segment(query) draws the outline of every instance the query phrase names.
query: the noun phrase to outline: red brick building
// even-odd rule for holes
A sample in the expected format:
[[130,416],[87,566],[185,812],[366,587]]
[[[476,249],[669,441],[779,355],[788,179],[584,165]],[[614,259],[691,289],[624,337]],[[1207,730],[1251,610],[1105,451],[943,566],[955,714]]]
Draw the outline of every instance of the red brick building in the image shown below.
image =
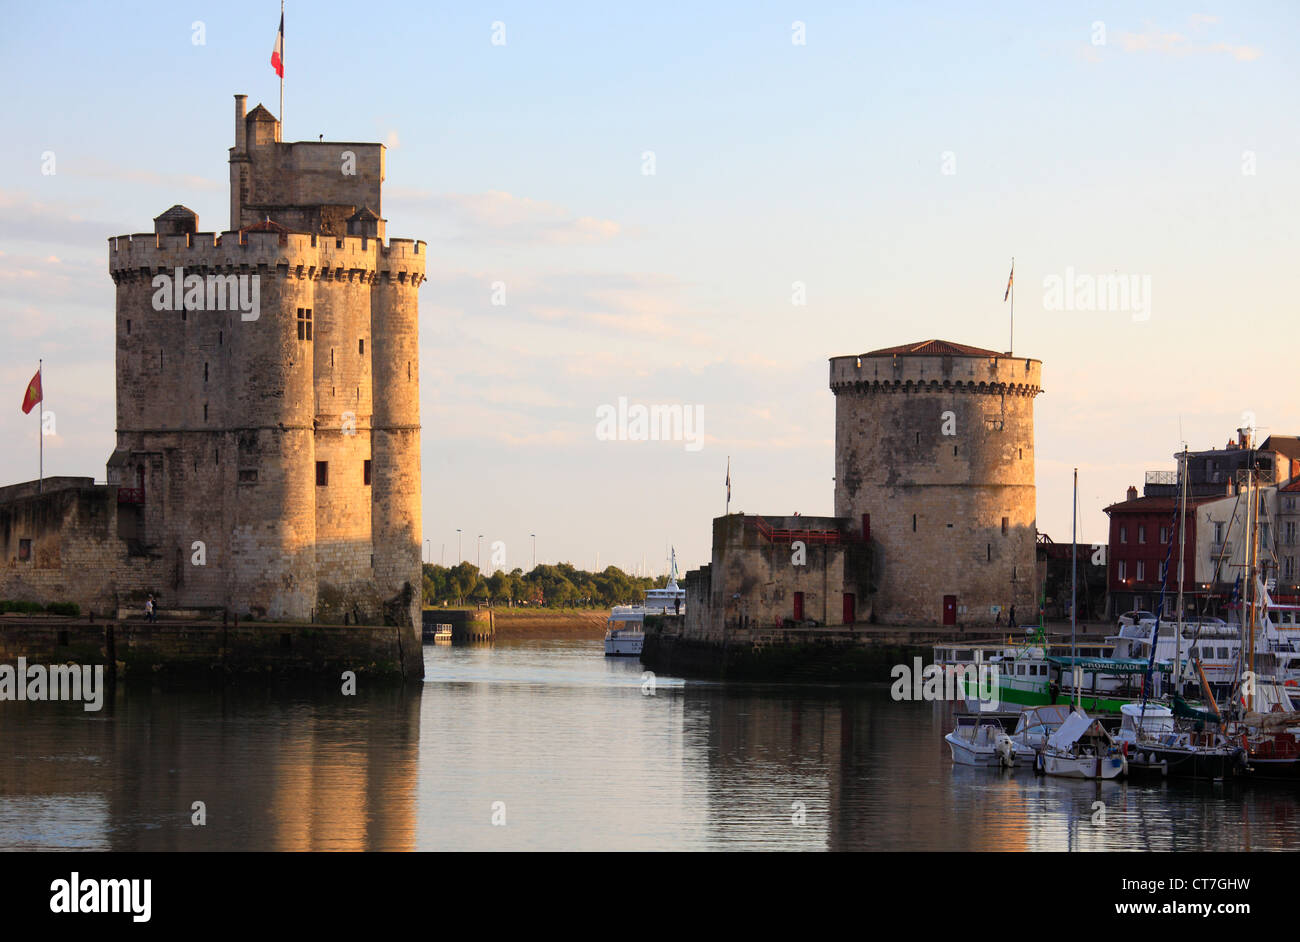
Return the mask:
[[[1167,497],[1138,497],[1136,487],[1129,487],[1127,500],[1103,508],[1109,517],[1109,540],[1107,558],[1107,581],[1110,616],[1116,616],[1133,609],[1154,611],[1158,607],[1166,559],[1170,569],[1166,593],[1166,611],[1172,614],[1176,603],[1178,580],[1178,546],[1174,544],[1170,555],[1171,542],[1177,538],[1178,499]],[[1203,501],[1188,498],[1184,529],[1184,595],[1187,612],[1194,613],[1204,591],[1195,581],[1196,537],[1196,506]]]

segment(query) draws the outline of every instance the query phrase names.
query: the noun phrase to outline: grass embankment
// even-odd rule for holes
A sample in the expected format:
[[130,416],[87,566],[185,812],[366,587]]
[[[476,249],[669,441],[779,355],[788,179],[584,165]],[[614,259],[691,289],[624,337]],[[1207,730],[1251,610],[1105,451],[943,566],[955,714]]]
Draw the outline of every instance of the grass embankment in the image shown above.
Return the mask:
[[544,637],[550,635],[566,637],[603,637],[609,612],[606,608],[563,608],[559,609],[518,607],[493,607],[492,612],[497,637],[523,636]]

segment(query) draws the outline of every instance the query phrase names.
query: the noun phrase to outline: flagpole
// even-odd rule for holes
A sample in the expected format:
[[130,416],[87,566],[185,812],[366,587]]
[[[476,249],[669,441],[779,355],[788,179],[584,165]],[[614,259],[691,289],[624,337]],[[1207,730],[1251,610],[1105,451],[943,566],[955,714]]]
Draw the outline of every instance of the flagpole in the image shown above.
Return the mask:
[[[280,54],[281,65],[280,72],[280,113],[279,117],[280,121],[281,136],[280,141],[284,142],[284,86],[285,56],[284,47],[285,43],[283,34],[282,32],[280,43],[281,47]],[[281,0],[282,24],[284,19],[284,0]]]
[[1009,354],[1014,352],[1014,258],[1013,256],[1011,269],[1010,322]]
[[38,417],[39,461],[38,493],[43,493],[43,424],[42,420],[43,406],[43,359],[38,359],[38,386],[41,392],[41,398],[36,405],[40,406],[35,410]]
[[727,464],[726,489],[726,502],[724,516],[729,516],[729,505],[731,493],[729,471],[730,459],[728,455]]

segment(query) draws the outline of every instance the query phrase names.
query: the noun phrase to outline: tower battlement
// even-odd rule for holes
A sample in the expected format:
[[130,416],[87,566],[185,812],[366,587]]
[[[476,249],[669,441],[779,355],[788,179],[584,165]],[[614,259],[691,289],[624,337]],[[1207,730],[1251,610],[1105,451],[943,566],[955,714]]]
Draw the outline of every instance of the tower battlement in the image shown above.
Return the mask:
[[[116,285],[117,447],[108,463],[108,479],[133,495],[119,515],[137,557],[157,560],[156,588],[175,593],[167,602],[181,608],[220,608],[280,619],[418,626],[422,587],[418,287],[426,279],[427,245],[421,240],[386,237],[380,205],[384,147],[378,144],[280,143],[280,123],[261,106],[244,116],[242,95],[236,98],[236,146],[230,150],[232,229],[200,233],[197,213],[178,203],[154,219],[154,231],[109,238],[108,270]],[[202,567],[186,564],[196,540],[206,547]]]
[[835,515],[861,520],[863,532],[870,532],[883,577],[874,605],[879,619],[890,624],[994,624],[1000,612],[1014,605],[1027,614],[1033,610],[1035,595],[1036,508],[1033,406],[1042,389],[1040,360],[935,340],[830,359],[830,386],[836,398]]
[[290,232],[230,231],[221,233],[201,232],[182,234],[140,233],[109,238],[109,270],[114,274],[129,272],[167,273],[177,267],[198,270],[246,272],[256,268],[274,269],[285,266],[313,278],[323,276],[339,278],[346,272],[386,272],[400,281],[424,279],[428,246],[423,241],[401,238],[382,239],[360,236],[334,236]]

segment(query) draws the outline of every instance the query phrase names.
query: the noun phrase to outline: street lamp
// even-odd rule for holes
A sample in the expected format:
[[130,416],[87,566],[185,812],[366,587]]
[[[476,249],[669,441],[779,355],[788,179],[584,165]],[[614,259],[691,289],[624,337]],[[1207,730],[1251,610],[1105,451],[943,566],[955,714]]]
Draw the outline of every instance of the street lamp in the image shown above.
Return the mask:
[[532,532],[531,536],[533,541],[533,557],[532,561],[534,570],[536,567],[536,534]]
[[476,565],[479,570],[480,574],[482,574],[481,561],[481,541],[484,535],[479,534],[477,538],[477,546],[476,555],[477,553]]
[[458,549],[458,561],[457,565],[459,565],[463,560],[461,548],[461,535],[462,531],[461,528],[457,528],[456,531],[458,535],[458,541],[457,545]]
[[423,561],[431,563],[431,539],[425,539],[423,543],[427,545],[427,558]]

